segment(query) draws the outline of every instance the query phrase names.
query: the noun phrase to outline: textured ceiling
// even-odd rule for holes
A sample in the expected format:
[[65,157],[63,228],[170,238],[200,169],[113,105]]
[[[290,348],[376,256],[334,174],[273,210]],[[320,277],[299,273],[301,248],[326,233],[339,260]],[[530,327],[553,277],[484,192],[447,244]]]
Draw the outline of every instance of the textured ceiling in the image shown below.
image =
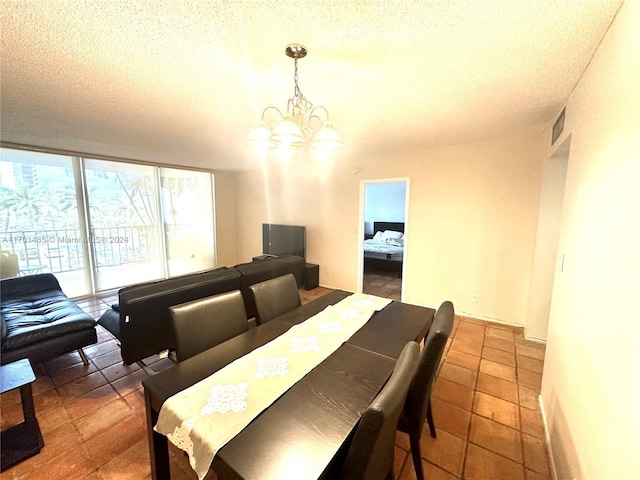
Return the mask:
[[342,154],[353,156],[476,141],[526,129],[541,130],[554,120],[606,31],[622,0],[447,0],[402,1],[346,0],[335,1],[161,0],[106,1],[102,0],[1,0],[1,133],[2,141],[205,168],[236,169],[249,165],[245,141],[266,106],[274,105],[284,110],[293,92],[293,61],[284,55],[285,45],[295,42],[305,44],[310,54],[299,62],[299,84],[304,94],[316,105],[325,105],[346,146]]

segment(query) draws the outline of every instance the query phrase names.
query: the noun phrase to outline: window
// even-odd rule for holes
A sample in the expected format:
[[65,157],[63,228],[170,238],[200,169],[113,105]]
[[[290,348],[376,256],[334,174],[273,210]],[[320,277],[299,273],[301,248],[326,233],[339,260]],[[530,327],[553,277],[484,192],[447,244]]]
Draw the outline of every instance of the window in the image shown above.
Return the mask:
[[[9,255],[14,255],[18,263],[18,274],[25,275],[54,271],[62,288],[68,295],[75,296],[90,293],[85,268],[85,245],[82,241],[81,227],[74,178],[74,160],[70,157],[15,150],[2,149],[2,159],[0,163],[0,187],[1,249]],[[2,276],[12,276],[12,272],[3,272]]]
[[163,217],[166,242],[166,252],[169,276],[174,276],[205,269],[215,264],[215,253],[213,247],[213,199],[212,176],[204,172],[191,171],[165,168],[160,168],[160,180],[162,192]]
[[[213,175],[207,172],[178,169],[2,148],[0,166],[0,228],[2,253],[17,259],[19,275],[48,272],[55,274],[67,296],[78,296],[131,284],[209,269],[215,267],[215,254],[213,212]],[[2,277],[16,275],[11,271],[2,271]]]
[[[97,290],[104,290],[117,287],[123,284],[138,283],[165,277],[158,206],[158,193],[155,180],[156,168],[149,166],[90,159],[85,161],[85,175],[87,190],[90,232],[90,244],[92,251],[95,280]],[[122,277],[126,271],[126,278]]]

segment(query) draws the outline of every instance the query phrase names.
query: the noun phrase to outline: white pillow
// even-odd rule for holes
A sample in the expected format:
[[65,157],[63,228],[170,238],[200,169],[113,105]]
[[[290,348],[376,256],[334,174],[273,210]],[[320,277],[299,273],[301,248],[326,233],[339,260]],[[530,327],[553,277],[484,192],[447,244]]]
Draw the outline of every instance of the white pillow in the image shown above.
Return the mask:
[[402,238],[395,239],[393,238],[388,238],[390,239],[385,240],[388,244],[400,247],[403,247],[404,245],[404,239]]
[[381,231],[377,231],[379,232],[376,232],[373,238],[375,240],[383,240],[383,233]]
[[401,232],[389,230],[385,230],[383,234],[383,240],[392,239],[396,239],[401,238],[403,237],[403,233]]

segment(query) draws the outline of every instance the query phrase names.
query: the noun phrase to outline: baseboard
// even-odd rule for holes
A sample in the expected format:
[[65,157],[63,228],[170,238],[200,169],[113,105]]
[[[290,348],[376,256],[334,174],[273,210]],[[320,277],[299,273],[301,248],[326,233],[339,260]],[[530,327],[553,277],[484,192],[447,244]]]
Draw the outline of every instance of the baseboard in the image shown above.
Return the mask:
[[468,312],[462,311],[456,311],[456,316],[463,316],[486,322],[494,323],[520,328],[524,328],[524,325],[505,321],[491,317],[473,314]]
[[[462,312],[456,312],[456,315],[463,316],[486,322],[495,323],[518,328],[525,328],[525,325],[523,324],[508,322],[498,319],[490,317],[477,315],[466,312],[460,311]],[[546,345],[546,340],[534,337],[530,337],[525,334],[524,335],[525,340]]]
[[554,456],[552,452],[551,444],[550,439],[550,433],[548,427],[546,415],[541,395],[538,395],[538,401],[541,413],[545,435],[545,441],[547,448],[549,462],[552,478],[552,480],[558,480],[554,460]]
[[532,342],[541,344],[546,345],[546,340],[535,337],[530,337],[525,334],[524,337],[527,341],[531,341]]
[[[521,328],[526,327],[522,324],[513,323],[490,317],[477,315],[462,311],[456,311],[456,316],[462,316],[485,322],[494,323],[512,327]],[[529,337],[525,335],[525,340],[546,345],[546,340],[538,338],[533,337]],[[410,302],[406,302],[403,297],[403,302],[437,310],[438,306],[425,305],[421,304],[417,304]],[[340,289],[337,287],[321,284],[320,287],[331,289]]]

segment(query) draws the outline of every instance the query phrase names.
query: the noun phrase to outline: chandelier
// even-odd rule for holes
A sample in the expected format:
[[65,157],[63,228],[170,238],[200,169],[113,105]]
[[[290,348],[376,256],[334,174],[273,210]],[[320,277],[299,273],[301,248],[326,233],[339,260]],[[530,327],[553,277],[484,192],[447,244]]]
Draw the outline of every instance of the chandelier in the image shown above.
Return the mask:
[[288,151],[299,151],[306,149],[312,152],[330,152],[343,146],[342,142],[329,120],[328,110],[323,106],[315,106],[304,95],[298,86],[298,60],[307,56],[307,49],[301,44],[291,44],[286,47],[285,54],[294,60],[294,90],[293,97],[288,100],[286,114],[282,113],[277,107],[271,106],[265,108],[262,113],[260,126],[253,131],[249,137],[247,142],[263,152],[273,148]]

